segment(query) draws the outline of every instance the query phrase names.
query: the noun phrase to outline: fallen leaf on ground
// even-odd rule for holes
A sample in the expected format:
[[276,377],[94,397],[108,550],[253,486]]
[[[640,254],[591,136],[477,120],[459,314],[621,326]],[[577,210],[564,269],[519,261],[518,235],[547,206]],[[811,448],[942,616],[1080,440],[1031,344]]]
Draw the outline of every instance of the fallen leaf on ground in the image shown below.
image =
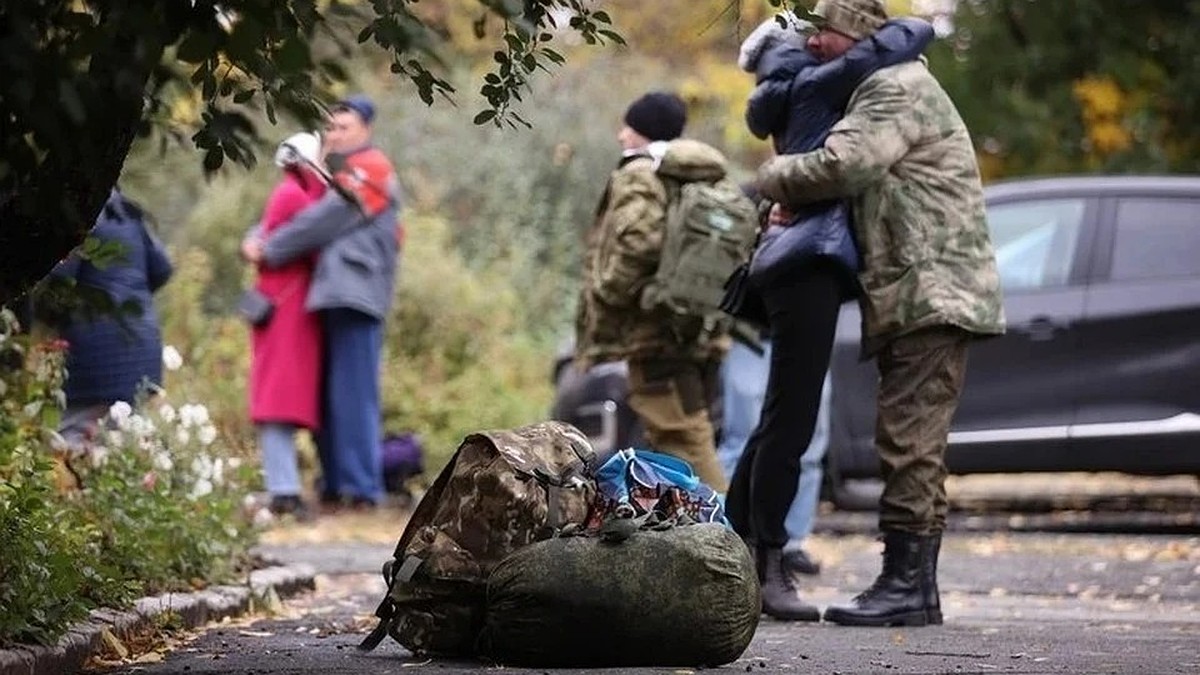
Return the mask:
[[129,650],[121,640],[107,628],[101,629],[101,638],[105,646],[115,654],[119,659],[123,659],[127,658],[129,654]]

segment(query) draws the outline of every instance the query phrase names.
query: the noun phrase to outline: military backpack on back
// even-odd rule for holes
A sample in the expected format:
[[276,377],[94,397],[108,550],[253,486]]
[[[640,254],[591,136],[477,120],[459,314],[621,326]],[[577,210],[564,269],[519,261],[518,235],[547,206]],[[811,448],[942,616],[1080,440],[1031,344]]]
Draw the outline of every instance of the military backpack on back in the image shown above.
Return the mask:
[[359,647],[370,651],[388,634],[414,653],[475,655],[477,639],[483,624],[486,580],[492,569],[512,552],[556,533],[562,526],[583,524],[596,494],[591,465],[596,457],[586,437],[573,426],[559,422],[545,422],[507,431],[489,431],[468,435],[413,513],[383,574],[390,589],[376,612],[381,622]]
[[664,144],[652,144],[647,150],[656,163],[656,172],[667,188],[668,200],[663,249],[654,279],[642,293],[642,305],[648,309],[661,308],[678,317],[705,323],[725,321],[720,306],[727,280],[737,267],[750,258],[758,229],[756,207],[736,183],[726,176],[725,159],[718,150],[698,141],[683,139]]

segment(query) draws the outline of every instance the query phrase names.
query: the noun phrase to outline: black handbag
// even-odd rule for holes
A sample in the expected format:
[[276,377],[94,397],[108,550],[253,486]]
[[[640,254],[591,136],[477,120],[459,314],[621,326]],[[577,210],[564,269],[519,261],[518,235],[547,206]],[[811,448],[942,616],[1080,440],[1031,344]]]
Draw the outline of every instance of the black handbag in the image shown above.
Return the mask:
[[268,323],[274,312],[275,306],[272,300],[256,288],[250,288],[245,290],[239,300],[237,307],[238,314],[250,325],[256,327],[262,326]]
[[763,232],[753,255],[749,273],[755,284],[761,287],[769,287],[782,275],[810,263],[815,258],[822,256],[839,263],[851,277],[859,271],[859,255],[850,226],[850,213],[844,201],[807,207],[788,225],[772,225]]
[[287,300],[291,295],[304,286],[303,280],[298,279],[293,281],[274,299],[259,291],[255,286],[244,291],[238,302],[237,309],[238,314],[252,327],[260,327],[266,325],[272,317],[277,305]]
[[[757,286],[751,282],[750,272],[754,254],[752,253],[751,258],[738,266],[731,274],[724,284],[724,294],[718,307],[733,318],[761,327],[766,327],[769,323],[765,305]],[[755,240],[754,250],[757,250],[762,235],[760,231]]]

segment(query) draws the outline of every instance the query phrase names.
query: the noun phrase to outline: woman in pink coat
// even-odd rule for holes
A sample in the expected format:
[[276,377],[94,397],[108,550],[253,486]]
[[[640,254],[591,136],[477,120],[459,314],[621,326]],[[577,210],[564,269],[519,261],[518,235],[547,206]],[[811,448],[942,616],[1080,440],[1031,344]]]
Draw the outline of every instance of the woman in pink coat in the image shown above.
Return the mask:
[[[307,509],[301,499],[301,487],[294,436],[300,427],[314,431],[320,426],[320,387],[322,336],[319,318],[304,309],[315,262],[314,255],[277,268],[259,267],[256,288],[273,302],[274,310],[266,323],[253,328],[250,388],[250,415],[257,429],[267,491],[271,495],[270,510],[277,514],[290,513],[307,517]],[[326,185],[318,169],[320,158],[320,138],[314,133],[298,133],[281,143],[274,160],[284,174],[267,201],[261,225],[263,236],[287,226],[294,216],[323,195]]]

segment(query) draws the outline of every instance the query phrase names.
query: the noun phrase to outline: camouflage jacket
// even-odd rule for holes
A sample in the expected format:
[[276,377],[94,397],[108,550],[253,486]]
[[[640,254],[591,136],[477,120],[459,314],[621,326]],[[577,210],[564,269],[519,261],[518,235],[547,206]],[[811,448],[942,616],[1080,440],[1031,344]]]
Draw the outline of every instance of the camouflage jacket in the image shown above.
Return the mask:
[[677,140],[667,144],[655,144],[649,152],[625,157],[611,176],[596,211],[596,217],[587,235],[583,267],[583,281],[576,321],[576,361],[582,368],[595,363],[639,357],[702,358],[722,355],[729,345],[725,333],[680,336],[672,322],[659,311],[642,308],[641,293],[654,278],[663,248],[669,192],[672,188],[660,176],[676,176],[683,180],[716,180],[726,175],[720,153],[706,144],[690,140]]
[[843,119],[832,128],[823,148],[808,153],[775,157],[760,167],[758,178],[763,195],[791,206],[836,197],[849,197],[853,208],[855,229],[863,259],[862,283],[863,353],[870,356],[892,338],[929,326],[954,325],[981,336],[1004,333],[1004,321],[998,273],[986,221],[979,171],[969,134],[951,100],[922,62],[912,62],[878,70],[856,88]]

